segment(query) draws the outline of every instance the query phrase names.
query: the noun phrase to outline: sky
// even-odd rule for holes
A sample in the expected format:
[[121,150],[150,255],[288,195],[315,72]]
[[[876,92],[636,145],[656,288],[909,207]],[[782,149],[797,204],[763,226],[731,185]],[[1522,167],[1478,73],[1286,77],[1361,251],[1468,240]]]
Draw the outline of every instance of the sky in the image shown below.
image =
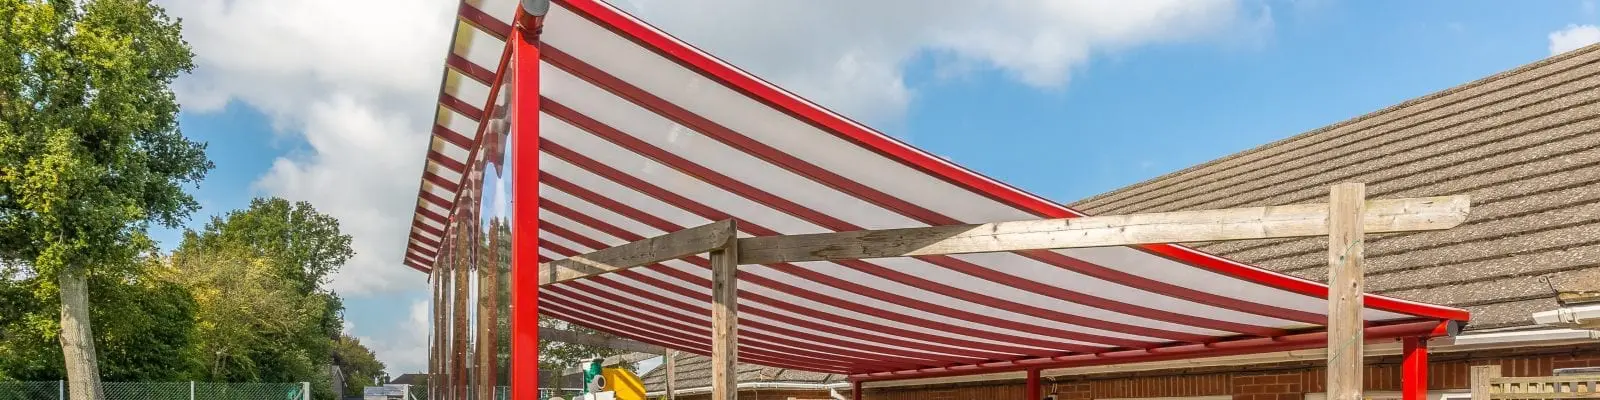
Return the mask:
[[[1463,1],[1380,2],[1216,0],[1106,2],[1018,0],[981,5],[968,1],[939,0],[859,2],[843,0],[615,0],[619,6],[704,50],[833,109],[962,165],[1056,201],[1070,202],[1337,122],[1599,41],[1600,13],[1595,0],[1529,2]],[[372,348],[393,374],[426,370],[427,276],[401,265],[456,2],[439,0],[154,0],[184,22],[185,37],[195,49],[197,70],[176,82],[184,134],[206,143],[216,167],[192,193],[203,206],[188,227],[267,195],[308,202],[339,219],[357,254],[330,283],[345,298],[347,330]],[[160,230],[153,235],[168,249],[178,244],[180,230]]]

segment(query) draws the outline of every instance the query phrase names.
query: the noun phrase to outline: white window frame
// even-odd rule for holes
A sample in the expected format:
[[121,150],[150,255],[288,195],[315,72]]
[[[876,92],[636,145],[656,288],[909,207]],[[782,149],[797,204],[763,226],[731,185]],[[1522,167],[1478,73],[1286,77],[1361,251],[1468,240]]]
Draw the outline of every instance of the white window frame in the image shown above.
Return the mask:
[[[1470,390],[1464,389],[1445,389],[1441,390],[1429,390],[1427,393],[1427,400],[1469,400],[1472,398]],[[1403,397],[1401,392],[1397,391],[1368,391],[1364,393],[1363,398],[1367,400],[1399,400]],[[1327,400],[1326,393],[1322,392],[1305,393],[1304,400]]]
[[1156,397],[1134,398],[1097,398],[1094,400],[1233,400],[1233,395],[1210,395],[1208,396],[1189,396],[1167,397]]

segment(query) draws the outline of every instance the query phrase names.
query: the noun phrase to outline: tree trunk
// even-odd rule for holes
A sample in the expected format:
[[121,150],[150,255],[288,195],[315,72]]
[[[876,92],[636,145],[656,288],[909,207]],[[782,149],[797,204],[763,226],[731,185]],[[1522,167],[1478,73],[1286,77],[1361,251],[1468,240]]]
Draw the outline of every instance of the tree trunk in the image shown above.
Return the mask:
[[70,398],[84,400],[102,400],[99,371],[88,306],[89,296],[86,277],[80,273],[62,272],[59,276],[61,300],[60,338],[69,390]]

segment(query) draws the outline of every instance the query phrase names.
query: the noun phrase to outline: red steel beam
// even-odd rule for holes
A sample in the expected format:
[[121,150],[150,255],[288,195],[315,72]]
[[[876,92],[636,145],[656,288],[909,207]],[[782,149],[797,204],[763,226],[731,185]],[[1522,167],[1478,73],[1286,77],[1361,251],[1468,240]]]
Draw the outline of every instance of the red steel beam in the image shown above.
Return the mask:
[[[540,86],[538,34],[544,18],[525,13],[519,5],[516,13],[518,26],[508,49],[519,68],[514,69],[512,82],[514,95],[511,99],[511,112],[514,119],[511,168],[516,182],[512,187],[514,208],[512,247],[511,300],[510,332],[511,336],[510,378],[511,400],[537,400],[539,375],[538,300],[539,283],[537,263],[538,255],[537,245],[538,239],[539,103]],[[473,9],[463,1],[463,11]]]
[[[1254,338],[1199,344],[1189,344],[1149,349],[1122,350],[1091,354],[1082,354],[943,368],[879,372],[850,375],[851,380],[876,381],[1021,371],[1033,368],[1045,369],[1078,367],[1186,359],[1320,348],[1326,345],[1327,331],[1315,331],[1270,338]],[[1372,326],[1365,329],[1368,342],[1408,337],[1435,337],[1448,335],[1450,321],[1426,320]]]
[[1428,386],[1428,358],[1427,337],[1408,337],[1403,339],[1402,392],[1402,400],[1426,400]]
[[1040,369],[1035,368],[1027,370],[1025,383],[1024,400],[1040,400],[1042,397],[1042,393],[1040,383]]

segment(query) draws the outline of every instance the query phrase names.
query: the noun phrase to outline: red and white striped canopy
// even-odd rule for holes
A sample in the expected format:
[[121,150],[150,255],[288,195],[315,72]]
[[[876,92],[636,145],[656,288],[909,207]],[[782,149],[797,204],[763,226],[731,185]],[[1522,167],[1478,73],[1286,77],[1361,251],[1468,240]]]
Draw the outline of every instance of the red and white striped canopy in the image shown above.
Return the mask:
[[[982,176],[847,119],[741,71],[606,4],[592,0],[564,0],[551,7],[541,38],[539,138],[540,154],[538,177],[521,176],[516,184],[539,184],[538,244],[544,262],[729,218],[737,218],[742,236],[762,236],[1081,216],[1078,212]],[[852,375],[858,379],[1163,359],[1322,346],[1321,327],[1327,319],[1327,287],[1173,245],[741,266],[739,283],[739,356],[742,362]],[[465,1],[440,100],[440,112],[407,256],[409,266],[428,271],[467,168],[477,156],[479,105],[487,105],[515,8],[513,0]],[[541,313],[628,338],[702,354],[710,353],[710,272],[707,258],[695,257],[546,286],[539,291]],[[1437,334],[1448,321],[1466,321],[1466,311],[1368,295],[1364,315],[1373,338]]]

